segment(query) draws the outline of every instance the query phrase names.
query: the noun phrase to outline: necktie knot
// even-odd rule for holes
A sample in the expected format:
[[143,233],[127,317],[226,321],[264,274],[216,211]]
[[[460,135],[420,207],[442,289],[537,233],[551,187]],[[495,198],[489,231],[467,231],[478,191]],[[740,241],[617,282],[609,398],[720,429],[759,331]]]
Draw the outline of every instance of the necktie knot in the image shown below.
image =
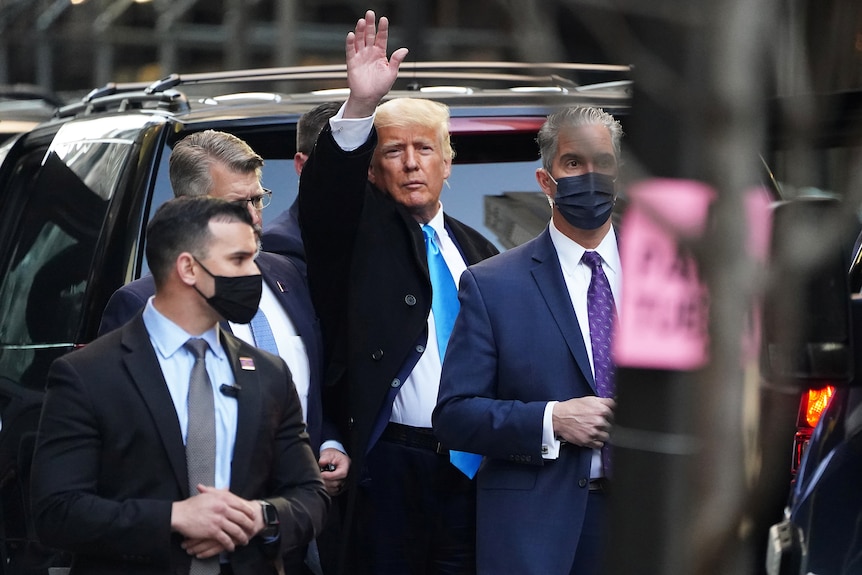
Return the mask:
[[601,256],[595,251],[585,251],[581,260],[587,265],[594,271],[601,268],[602,260]]
[[205,339],[197,338],[190,338],[183,346],[190,351],[194,356],[196,360],[205,358],[205,354],[208,348],[208,344]]
[[433,227],[429,225],[425,224],[421,227],[425,238],[426,248],[428,252],[435,255],[440,252],[440,249],[436,237],[436,233]]

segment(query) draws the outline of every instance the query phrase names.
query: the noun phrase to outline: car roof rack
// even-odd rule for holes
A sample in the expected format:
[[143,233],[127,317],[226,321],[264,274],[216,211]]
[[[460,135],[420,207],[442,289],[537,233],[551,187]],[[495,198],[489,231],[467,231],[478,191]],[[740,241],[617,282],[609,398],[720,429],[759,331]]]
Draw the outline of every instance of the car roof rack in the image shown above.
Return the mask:
[[[570,87],[582,86],[577,77],[584,74],[607,74],[628,77],[632,66],[620,65],[568,63],[524,63],[491,61],[487,62],[406,62],[400,65],[398,81],[417,87],[422,87],[422,79],[452,80],[515,85],[519,84]],[[123,92],[143,91],[149,94],[156,94],[180,86],[242,82],[260,82],[310,80],[315,81],[346,80],[346,65],[298,66],[170,75],[151,83],[141,82],[109,84],[93,91],[84,98],[84,102]]]
[[88,115],[101,112],[111,111],[122,112],[132,109],[155,109],[175,113],[188,111],[190,107],[186,95],[176,90],[167,90],[157,93],[149,93],[137,91],[131,92],[119,90],[112,90],[110,85],[92,92],[80,102],[67,105],[57,109],[54,115],[55,118],[65,118],[80,115]]
[[[393,90],[420,91],[440,86],[472,88],[482,85],[492,88],[525,89],[552,89],[559,92],[578,91],[630,83],[631,66],[622,65],[567,63],[526,63],[493,61],[481,62],[447,62],[402,62]],[[171,74],[154,82],[109,83],[88,93],[80,102],[59,108],[54,116],[60,118],[109,111],[124,111],[130,109],[156,109],[176,113],[190,110],[188,96],[176,89],[183,86],[192,86],[254,82],[307,81],[330,84],[325,90],[333,90],[332,81],[341,81],[342,86],[346,87],[346,64],[332,65],[302,66],[237,70],[186,74]],[[588,75],[593,82],[583,82]]]

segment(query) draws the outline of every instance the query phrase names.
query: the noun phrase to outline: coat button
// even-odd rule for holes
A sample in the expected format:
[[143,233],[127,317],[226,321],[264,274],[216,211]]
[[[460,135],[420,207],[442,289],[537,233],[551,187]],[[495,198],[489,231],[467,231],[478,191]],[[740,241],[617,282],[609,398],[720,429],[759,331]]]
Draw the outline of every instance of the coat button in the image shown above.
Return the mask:
[[382,349],[377,349],[379,350],[374,351],[371,356],[373,360],[378,361],[382,359],[384,355],[384,353]]
[[348,427],[351,428],[353,427],[354,423],[354,418],[352,417],[351,416],[348,420]]
[[586,487],[588,483],[588,480],[584,478],[581,478],[578,482],[578,486],[582,488]]
[[425,346],[420,344],[416,346],[416,351],[419,353],[424,353],[425,349]]
[[416,298],[413,294],[409,294],[407,295],[406,295],[404,300],[407,305],[410,306],[414,306],[417,302]]
[[392,380],[391,384],[390,384],[392,388],[396,388],[400,386],[402,384],[401,383],[400,379],[396,378]]

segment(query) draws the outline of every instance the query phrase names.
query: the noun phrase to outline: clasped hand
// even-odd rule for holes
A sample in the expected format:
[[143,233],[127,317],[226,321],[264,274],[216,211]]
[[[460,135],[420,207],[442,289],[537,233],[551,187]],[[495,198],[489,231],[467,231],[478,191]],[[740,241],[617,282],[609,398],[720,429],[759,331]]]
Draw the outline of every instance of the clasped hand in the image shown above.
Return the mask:
[[559,402],[553,406],[552,420],[555,436],[570,443],[588,448],[599,449],[609,440],[610,432],[614,417],[613,411],[616,405],[614,399],[591,396],[586,396]]
[[198,485],[199,494],[182,501],[172,503],[171,528],[186,537],[182,545],[187,553],[201,559],[214,556],[224,551],[231,552],[237,547],[246,545],[259,532],[264,528],[261,506],[257,501],[249,501],[239,497],[228,490]]

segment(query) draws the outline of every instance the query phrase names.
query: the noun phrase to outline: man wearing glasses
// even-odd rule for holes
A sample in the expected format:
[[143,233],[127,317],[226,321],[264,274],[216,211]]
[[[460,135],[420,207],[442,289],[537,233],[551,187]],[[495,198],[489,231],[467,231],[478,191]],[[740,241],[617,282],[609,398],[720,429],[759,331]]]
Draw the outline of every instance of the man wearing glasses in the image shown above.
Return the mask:
[[[350,461],[331,426],[323,421],[321,402],[322,359],[321,336],[304,275],[290,258],[260,251],[255,261],[263,277],[263,289],[258,312],[249,324],[227,323],[234,335],[246,342],[282,357],[289,368],[300,399],[312,448],[318,458],[327,490],[332,496],[340,491],[348,472]],[[170,158],[170,180],[175,197],[209,195],[245,205],[251,214],[259,245],[262,228],[261,210],[270,204],[272,192],[261,187],[260,183],[263,160],[247,143],[232,134],[211,130],[190,134],[175,145]],[[112,331],[130,320],[143,308],[155,289],[152,277],[148,275],[122,287],[112,295],[103,313],[99,335]],[[295,557],[286,560],[295,567],[288,572],[302,573],[302,551],[297,551]],[[242,393],[227,388],[226,393]]]

